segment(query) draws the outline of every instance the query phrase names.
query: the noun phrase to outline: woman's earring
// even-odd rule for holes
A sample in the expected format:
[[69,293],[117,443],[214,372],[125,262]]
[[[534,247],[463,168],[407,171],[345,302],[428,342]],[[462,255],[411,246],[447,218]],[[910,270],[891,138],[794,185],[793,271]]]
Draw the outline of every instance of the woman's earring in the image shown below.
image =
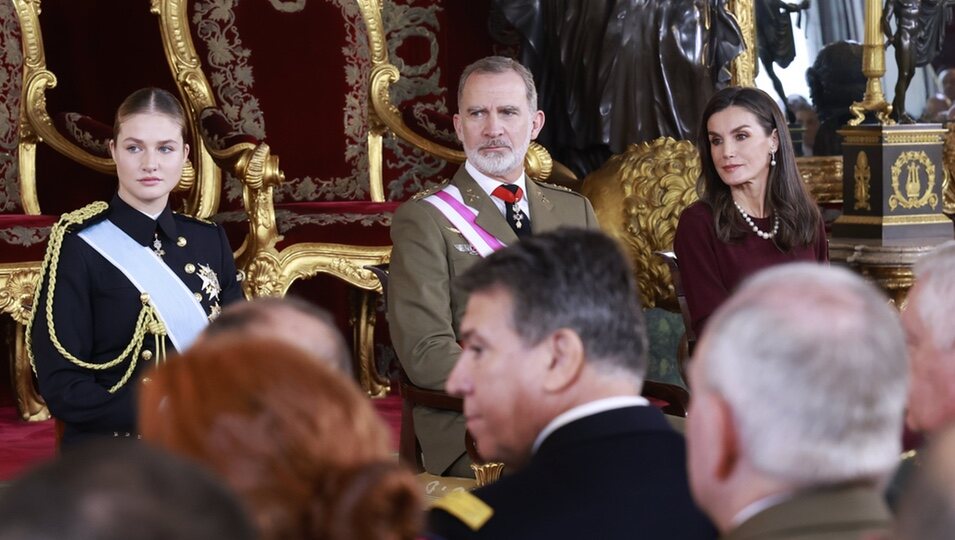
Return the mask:
[[775,150],[773,152],[772,150],[770,154],[771,156],[770,166],[775,166],[777,162],[776,161],[775,154]]

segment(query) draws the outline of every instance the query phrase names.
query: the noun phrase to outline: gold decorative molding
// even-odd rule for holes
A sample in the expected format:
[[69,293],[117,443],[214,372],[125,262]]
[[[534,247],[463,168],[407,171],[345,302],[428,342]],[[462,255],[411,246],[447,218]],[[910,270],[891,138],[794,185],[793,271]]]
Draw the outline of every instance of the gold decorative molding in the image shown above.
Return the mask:
[[810,157],[797,157],[797,165],[802,179],[815,199],[820,204],[838,204],[843,202],[843,162],[841,156],[814,156]]
[[731,68],[732,72],[731,84],[738,86],[755,86],[755,81],[757,70],[757,54],[755,11],[755,5],[754,0],[728,0],[727,9],[735,18],[742,32],[745,47],[743,51],[733,62]]
[[25,347],[25,327],[32,313],[34,294],[40,274],[40,261],[23,263],[8,263],[0,264],[0,312],[10,314],[15,323],[11,344],[12,362],[10,368],[13,391],[21,419],[28,421],[39,421],[48,419],[50,415],[45,403],[36,390],[33,380],[33,373]]
[[[938,207],[938,198],[934,191],[936,180],[936,174],[935,165],[924,151],[907,151],[901,153],[891,168],[891,181],[893,193],[888,200],[890,210],[895,210],[900,206],[906,209],[919,208],[929,206],[934,209]],[[922,167],[926,168],[927,186],[923,192],[920,172]],[[904,166],[906,170],[905,190],[903,194],[901,183],[901,177]]]
[[952,180],[955,175],[955,121],[948,124],[947,133],[945,137],[943,152],[944,171],[943,186],[944,212],[949,215],[955,215],[955,181]]
[[[203,109],[216,106],[212,89],[202,70],[188,25],[188,2],[184,0],[151,0],[150,11],[158,17],[165,55],[185,105],[189,111],[188,125],[199,167],[193,172],[198,179],[198,189],[191,190],[187,203],[187,212],[205,220],[215,213],[219,206],[222,187],[221,171],[212,157],[199,131],[198,118]],[[180,189],[188,189],[181,182]]]
[[582,191],[591,201],[603,230],[621,242],[633,263],[643,306],[649,308],[658,306],[675,312],[679,310],[668,267],[654,252],[672,250],[673,240],[679,217],[684,208],[696,200],[695,186],[702,169],[698,152],[691,142],[665,137],[647,143],[630,145],[625,152],[611,157],[604,166],[589,175],[584,181]]
[[890,226],[913,225],[938,224],[944,224],[951,223],[951,220],[943,215],[921,214],[917,214],[893,216],[873,216],[851,215],[842,214],[836,219],[836,223],[856,225],[871,225],[876,226],[881,225]]
[[859,151],[857,155],[856,162],[854,168],[854,191],[855,197],[854,210],[871,210],[870,197],[871,171],[867,154],[863,151]]
[[28,322],[32,309],[32,303],[37,281],[39,279],[40,261],[26,263],[0,264],[0,312],[7,313],[19,324],[24,325]]

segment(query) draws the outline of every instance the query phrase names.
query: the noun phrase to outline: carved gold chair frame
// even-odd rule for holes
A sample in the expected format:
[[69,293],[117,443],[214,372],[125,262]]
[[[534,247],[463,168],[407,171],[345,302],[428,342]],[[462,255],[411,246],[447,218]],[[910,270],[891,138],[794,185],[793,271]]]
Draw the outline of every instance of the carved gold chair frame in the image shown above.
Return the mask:
[[[399,110],[391,101],[390,87],[400,79],[399,69],[389,61],[386,33],[381,17],[381,0],[356,0],[364,22],[368,36],[372,67],[369,88],[369,131],[368,140],[369,156],[377,155],[378,169],[372,171],[372,179],[377,178],[380,186],[381,174],[382,137],[389,131],[400,139],[429,154],[451,163],[463,163],[466,158],[463,150],[448,147],[414,132],[405,122]],[[555,163],[545,148],[537,143],[532,142],[525,157],[525,167],[529,176],[537,180],[548,180],[557,167],[562,177],[572,181],[573,173],[561,165]]]
[[[107,174],[115,174],[115,165],[111,159],[93,155],[74,143],[57,129],[47,109],[46,92],[56,87],[58,79],[47,67],[39,18],[41,0],[13,0],[21,31],[22,63],[22,92],[19,115],[18,167],[21,204],[24,214],[40,216],[41,212],[37,190],[36,165],[36,150],[38,142],[44,142],[61,154],[90,169]],[[0,264],[0,312],[10,314],[15,322],[12,350],[13,359],[11,369],[13,389],[21,417],[27,420],[43,420],[50,416],[45,404],[36,391],[25,347],[24,330],[32,310],[32,300],[39,276],[40,260]],[[189,162],[176,190],[189,192],[185,210],[191,214],[206,218],[214,208],[219,172],[213,163],[200,159],[198,170]],[[198,155],[202,154],[201,144]]]
[[[273,189],[284,182],[285,176],[279,165],[279,156],[273,154],[268,144],[240,143],[221,149],[206,147],[212,162],[241,179],[243,186],[243,202],[249,218],[249,231],[243,244],[236,253],[237,266],[245,273],[244,288],[247,297],[270,296],[283,296],[295,280],[311,277],[319,273],[332,275],[361,290],[363,295],[361,305],[354,318],[356,356],[358,360],[360,383],[373,396],[387,394],[388,382],[374,368],[373,335],[375,322],[374,293],[381,293],[381,284],[366,267],[390,262],[391,246],[360,246],[332,243],[297,243],[279,250],[275,247],[280,240],[274,208]],[[165,54],[190,114],[197,125],[199,112],[216,105],[213,89],[204,73],[188,24],[188,0],[151,0],[151,12],[159,18]],[[369,134],[369,153],[370,190],[372,202],[383,202],[381,137]],[[199,131],[193,133],[197,140],[203,140]]]

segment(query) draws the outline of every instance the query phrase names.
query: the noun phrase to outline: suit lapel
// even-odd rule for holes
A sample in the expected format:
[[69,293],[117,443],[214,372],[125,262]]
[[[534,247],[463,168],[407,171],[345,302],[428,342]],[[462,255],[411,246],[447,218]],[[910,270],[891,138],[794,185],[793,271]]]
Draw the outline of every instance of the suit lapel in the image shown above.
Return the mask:
[[527,177],[526,182],[528,197],[528,202],[530,210],[530,217],[532,229],[535,234],[551,231],[558,228],[562,224],[555,210],[553,202],[545,196],[543,192],[539,186]]
[[471,177],[462,165],[452,179],[452,183],[460,190],[465,204],[475,209],[478,215],[475,220],[477,224],[506,245],[517,243],[518,238],[508,224],[505,218],[491,199]]

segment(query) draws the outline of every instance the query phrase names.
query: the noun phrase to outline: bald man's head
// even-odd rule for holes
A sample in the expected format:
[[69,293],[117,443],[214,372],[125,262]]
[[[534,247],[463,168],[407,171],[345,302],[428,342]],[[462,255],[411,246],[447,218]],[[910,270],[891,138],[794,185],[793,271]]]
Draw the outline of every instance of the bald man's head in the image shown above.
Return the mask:
[[345,373],[352,374],[352,357],[345,341],[335,324],[334,319],[329,312],[319,307],[294,297],[278,298],[265,297],[230,305],[203,331],[202,338],[218,338],[234,332],[246,336],[259,336],[279,339],[301,348],[330,363]]

